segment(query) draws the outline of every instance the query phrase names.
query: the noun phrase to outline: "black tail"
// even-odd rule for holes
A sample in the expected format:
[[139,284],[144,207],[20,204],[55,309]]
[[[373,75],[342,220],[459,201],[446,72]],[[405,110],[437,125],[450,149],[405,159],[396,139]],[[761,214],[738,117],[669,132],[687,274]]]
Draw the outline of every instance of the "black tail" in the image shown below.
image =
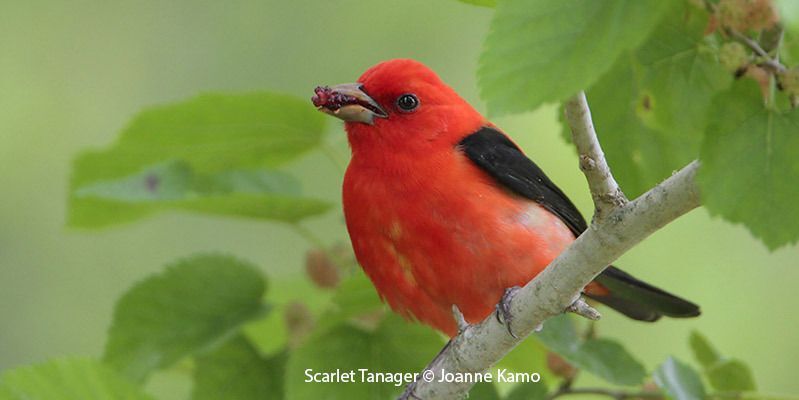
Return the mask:
[[698,316],[700,312],[699,306],[693,303],[637,279],[620,269],[610,266],[594,280],[609,290],[610,294],[606,295],[593,295],[586,293],[586,296],[602,303],[633,319],[652,322],[657,320],[664,315],[677,318],[684,318]]

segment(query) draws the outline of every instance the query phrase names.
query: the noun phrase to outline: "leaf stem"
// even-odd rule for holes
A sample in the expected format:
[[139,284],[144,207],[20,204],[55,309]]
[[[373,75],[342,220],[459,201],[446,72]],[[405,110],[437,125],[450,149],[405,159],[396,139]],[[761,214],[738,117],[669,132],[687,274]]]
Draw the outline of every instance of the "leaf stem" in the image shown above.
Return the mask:
[[296,233],[304,239],[305,239],[307,243],[314,247],[327,251],[327,247],[321,239],[314,232],[297,222],[290,224],[290,225]]

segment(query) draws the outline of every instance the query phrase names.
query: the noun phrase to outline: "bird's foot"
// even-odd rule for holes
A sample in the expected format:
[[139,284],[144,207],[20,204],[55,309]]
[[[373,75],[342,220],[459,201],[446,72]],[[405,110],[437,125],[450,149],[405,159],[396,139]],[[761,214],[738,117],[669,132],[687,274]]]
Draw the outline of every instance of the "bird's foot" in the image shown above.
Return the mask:
[[509,334],[514,338],[518,339],[518,336],[513,331],[511,325],[513,318],[510,311],[510,304],[515,294],[521,287],[515,286],[506,289],[500,301],[496,306],[496,310],[495,314],[498,322],[505,325]]
[[571,312],[577,314],[590,320],[598,320],[601,318],[601,314],[595,309],[591,306],[579,295],[578,295],[574,301],[566,309],[567,312]]
[[465,319],[464,315],[460,310],[457,305],[453,304],[452,309],[453,316],[456,322],[458,330],[458,336],[462,333],[469,327],[469,323]]

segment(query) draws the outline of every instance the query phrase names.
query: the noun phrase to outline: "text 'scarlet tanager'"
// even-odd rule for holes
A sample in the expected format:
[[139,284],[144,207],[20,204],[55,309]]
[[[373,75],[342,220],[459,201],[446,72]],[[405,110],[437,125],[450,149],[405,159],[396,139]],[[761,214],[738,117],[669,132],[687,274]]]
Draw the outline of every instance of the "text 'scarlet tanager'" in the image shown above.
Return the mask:
[[[533,278],[586,229],[586,221],[565,194],[506,135],[473,108],[426,66],[414,60],[394,59],[371,67],[355,83],[317,88],[312,101],[322,111],[344,120],[352,155],[343,183],[343,205],[348,230],[357,259],[383,298],[396,312],[434,327],[451,336],[458,332],[451,305],[457,305],[469,323],[479,322],[494,311],[506,288],[523,285]],[[655,321],[663,315],[674,317],[698,316],[698,306],[641,281],[611,265],[583,290],[586,295],[636,320]]]

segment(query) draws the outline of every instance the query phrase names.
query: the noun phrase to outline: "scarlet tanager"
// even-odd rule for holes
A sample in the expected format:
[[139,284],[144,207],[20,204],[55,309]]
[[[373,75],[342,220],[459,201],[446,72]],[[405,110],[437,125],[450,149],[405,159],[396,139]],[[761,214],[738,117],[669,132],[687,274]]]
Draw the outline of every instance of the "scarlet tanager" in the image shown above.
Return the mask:
[[[317,88],[312,100],[319,110],[344,120],[352,155],[343,183],[343,205],[348,230],[357,259],[381,296],[400,315],[423,322],[453,337],[458,331],[451,309],[455,304],[469,323],[479,322],[493,312],[507,288],[527,284],[587,228],[586,221],[566,195],[505,134],[472,107],[425,65],[413,60],[397,59],[377,64],[365,72],[356,83]],[[611,265],[584,289],[584,294],[636,320],[655,321],[664,315],[672,317],[699,316],[699,306],[639,280]]]

